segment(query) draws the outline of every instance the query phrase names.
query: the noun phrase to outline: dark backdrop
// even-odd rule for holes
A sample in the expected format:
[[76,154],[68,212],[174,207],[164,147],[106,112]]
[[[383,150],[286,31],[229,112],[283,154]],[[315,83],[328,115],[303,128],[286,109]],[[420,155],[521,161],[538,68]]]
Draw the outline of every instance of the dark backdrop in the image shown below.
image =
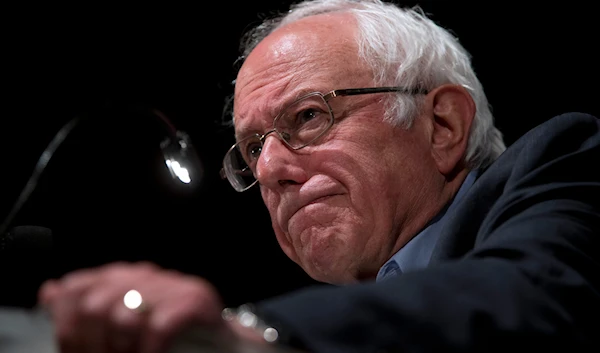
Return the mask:
[[[219,175],[221,158],[233,141],[231,130],[219,124],[225,97],[230,94],[239,37],[244,29],[272,10],[283,9],[289,1],[262,1],[246,2],[221,1],[208,3],[137,5],[74,4],[70,5],[4,5],[8,29],[4,34],[2,74],[3,108],[1,121],[0,216],[7,214],[27,181],[42,151],[61,127],[76,116],[84,118],[55,153],[31,197],[12,225],[32,224],[51,228],[54,233],[54,250],[48,258],[5,263],[2,270],[20,281],[4,279],[2,285],[3,305],[33,305],[37,285],[46,278],[59,276],[73,270],[119,260],[148,260],[170,268],[203,276],[215,283],[229,305],[270,297],[313,283],[297,266],[287,259],[278,248],[257,189],[239,195]],[[530,4],[532,2],[427,0],[419,3],[436,21],[453,30],[473,56],[475,67],[487,91],[499,125],[509,144],[531,127],[555,115],[568,111],[583,111],[597,114],[597,59],[598,31],[591,5],[583,1]],[[158,146],[164,135],[159,122],[149,116],[135,113],[134,107],[158,108],[191,137],[205,169],[201,185],[186,192],[171,181]]]

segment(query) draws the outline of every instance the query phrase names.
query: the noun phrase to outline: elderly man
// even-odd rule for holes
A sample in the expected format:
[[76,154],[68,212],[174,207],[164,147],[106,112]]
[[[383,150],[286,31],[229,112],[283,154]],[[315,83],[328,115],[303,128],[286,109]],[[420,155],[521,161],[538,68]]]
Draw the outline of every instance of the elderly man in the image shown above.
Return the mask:
[[[236,80],[234,114],[236,145],[224,156],[223,173],[238,192],[259,186],[278,241],[284,252],[316,280],[338,285],[313,288],[257,304],[252,314],[246,307],[223,314],[218,292],[202,279],[162,270],[148,264],[117,264],[76,272],[42,287],[39,301],[48,308],[56,324],[56,333],[64,352],[164,352],[179,332],[196,325],[256,342],[273,341],[314,352],[435,351],[498,351],[527,345],[538,349],[565,347],[578,350],[599,346],[594,321],[600,311],[600,245],[600,172],[588,167],[600,160],[600,124],[596,118],[582,114],[568,114],[554,118],[527,134],[506,151],[492,118],[483,90],[471,67],[468,54],[451,35],[418,12],[377,1],[322,0],[300,3],[283,17],[265,22],[247,37],[245,59]],[[125,293],[144,302],[134,311],[122,304]]]

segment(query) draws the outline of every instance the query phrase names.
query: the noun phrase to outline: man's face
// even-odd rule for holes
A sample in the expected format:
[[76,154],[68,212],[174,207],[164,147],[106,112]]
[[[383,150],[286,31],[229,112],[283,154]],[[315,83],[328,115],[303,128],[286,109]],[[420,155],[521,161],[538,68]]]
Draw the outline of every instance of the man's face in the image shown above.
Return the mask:
[[[291,150],[273,133],[266,138],[256,169],[262,196],[270,214],[277,239],[284,252],[316,280],[340,284],[373,277],[381,265],[407,241],[432,215],[427,211],[434,172],[426,125],[417,120],[409,131],[383,122],[385,93],[334,98],[330,101],[336,121],[329,131],[312,145],[299,150]],[[253,133],[264,133],[272,128],[273,120],[284,106],[307,92],[328,92],[334,89],[373,87],[371,73],[358,58],[352,18],[343,14],[313,16],[280,29],[260,43],[249,56],[240,71],[236,83],[234,115],[238,139]]]

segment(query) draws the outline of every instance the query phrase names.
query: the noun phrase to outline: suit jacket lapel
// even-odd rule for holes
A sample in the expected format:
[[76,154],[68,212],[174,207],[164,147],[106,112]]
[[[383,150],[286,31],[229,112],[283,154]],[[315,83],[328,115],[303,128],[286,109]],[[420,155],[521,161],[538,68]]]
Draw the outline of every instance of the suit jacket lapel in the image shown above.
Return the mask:
[[478,178],[453,210],[447,214],[442,225],[439,237],[432,254],[429,265],[433,265],[461,257],[474,247],[478,232],[488,212],[504,191],[504,187],[512,171],[514,158],[521,150],[520,146],[514,145],[498,158],[498,160],[489,167],[481,172]]

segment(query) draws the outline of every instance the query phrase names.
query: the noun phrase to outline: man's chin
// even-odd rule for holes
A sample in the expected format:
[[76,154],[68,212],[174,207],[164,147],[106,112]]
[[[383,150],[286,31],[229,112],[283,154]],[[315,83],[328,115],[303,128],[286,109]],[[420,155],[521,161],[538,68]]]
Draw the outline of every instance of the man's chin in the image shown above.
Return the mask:
[[344,266],[342,261],[331,261],[332,259],[328,259],[329,261],[323,261],[323,259],[305,259],[305,262],[301,263],[300,265],[311,278],[319,282],[337,285],[342,285],[356,283],[357,280],[350,270],[350,265]]
[[291,223],[289,229],[289,239],[296,240],[291,242],[297,262],[310,277],[320,282],[335,284],[342,284],[356,282],[356,276],[351,275],[353,270],[356,266],[357,254],[349,239],[344,238],[343,235],[350,234],[346,229],[342,229],[331,222],[324,222],[317,225],[306,226],[306,223]]

